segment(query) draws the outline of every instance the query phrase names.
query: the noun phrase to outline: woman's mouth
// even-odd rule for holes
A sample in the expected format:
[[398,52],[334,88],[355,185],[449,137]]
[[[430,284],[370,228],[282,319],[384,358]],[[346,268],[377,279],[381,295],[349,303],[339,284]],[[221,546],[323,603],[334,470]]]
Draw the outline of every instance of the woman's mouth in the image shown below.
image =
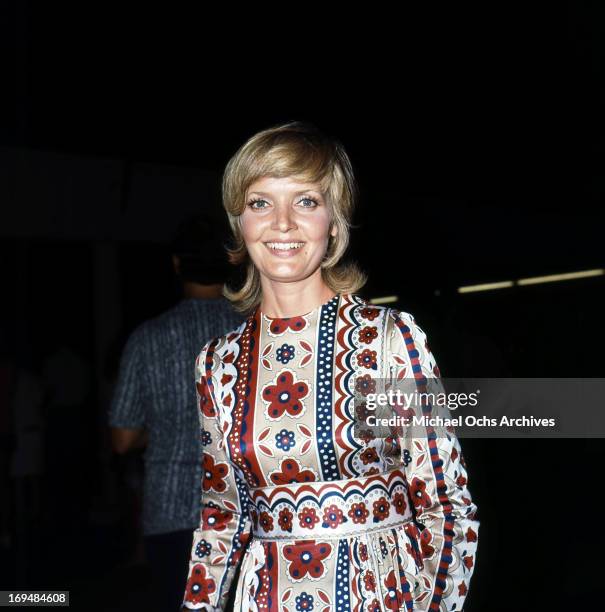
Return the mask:
[[303,246],[304,246],[305,242],[266,242],[264,243],[270,252],[275,255],[281,257],[287,257],[292,256],[298,253]]

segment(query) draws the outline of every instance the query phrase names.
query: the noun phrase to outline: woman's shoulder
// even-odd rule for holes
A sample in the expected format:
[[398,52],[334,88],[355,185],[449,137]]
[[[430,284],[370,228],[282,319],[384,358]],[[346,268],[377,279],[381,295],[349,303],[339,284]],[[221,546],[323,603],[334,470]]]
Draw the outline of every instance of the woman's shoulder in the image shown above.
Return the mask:
[[403,327],[401,326],[416,327],[415,316],[410,312],[393,306],[387,303],[375,303],[357,294],[346,294],[353,307],[357,312],[359,320],[373,322],[383,322],[386,328],[391,328],[395,326]]
[[220,335],[212,337],[205,342],[198,353],[196,363],[201,364],[210,358],[214,367],[221,361],[233,361],[230,357],[238,346],[238,341],[244,333],[249,322],[246,318],[230,330]]
[[373,303],[359,296],[353,296],[353,300],[355,311],[353,319],[358,326],[375,328],[371,335],[369,331],[366,335],[369,339],[370,335],[377,337],[383,334],[378,346],[387,350],[390,356],[395,355],[407,360],[411,357],[418,357],[424,361],[426,353],[430,353],[427,334],[419,324],[414,313],[406,309],[389,303]]

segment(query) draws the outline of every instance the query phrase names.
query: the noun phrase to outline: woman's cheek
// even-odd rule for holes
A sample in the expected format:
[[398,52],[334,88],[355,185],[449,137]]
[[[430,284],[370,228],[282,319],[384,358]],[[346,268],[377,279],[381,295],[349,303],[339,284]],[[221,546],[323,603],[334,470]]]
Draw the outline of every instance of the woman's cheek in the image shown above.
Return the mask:
[[242,236],[243,236],[245,242],[248,243],[259,239],[262,233],[262,229],[266,221],[259,217],[253,217],[249,214],[243,213],[241,225]]

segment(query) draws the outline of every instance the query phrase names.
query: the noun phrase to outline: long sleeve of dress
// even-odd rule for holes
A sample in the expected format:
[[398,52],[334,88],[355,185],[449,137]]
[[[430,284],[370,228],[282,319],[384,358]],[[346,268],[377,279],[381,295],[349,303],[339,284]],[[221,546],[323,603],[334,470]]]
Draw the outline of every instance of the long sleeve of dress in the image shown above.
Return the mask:
[[226,609],[227,596],[251,529],[248,507],[247,486],[230,461],[225,432],[228,428],[229,420],[228,407],[215,396],[216,381],[226,375],[215,351],[216,339],[205,344],[195,362],[195,378],[202,448],[201,509],[199,527],[194,530],[186,587],[183,604],[183,608],[216,611]]
[[[476,518],[477,510],[469,491],[467,470],[459,441],[452,428],[425,426],[413,427],[413,433],[401,437],[402,458],[408,483],[410,502],[414,508],[419,559],[420,563],[419,588],[415,597],[414,609],[436,611],[451,610],[461,612],[468,592],[470,580],[474,570],[478,538],[479,522]],[[411,314],[394,310],[390,312],[393,320],[390,337],[389,365],[393,379],[414,378],[416,392],[445,393],[434,355],[430,351],[425,332],[418,326]],[[435,415],[438,407],[418,402],[414,412]]]

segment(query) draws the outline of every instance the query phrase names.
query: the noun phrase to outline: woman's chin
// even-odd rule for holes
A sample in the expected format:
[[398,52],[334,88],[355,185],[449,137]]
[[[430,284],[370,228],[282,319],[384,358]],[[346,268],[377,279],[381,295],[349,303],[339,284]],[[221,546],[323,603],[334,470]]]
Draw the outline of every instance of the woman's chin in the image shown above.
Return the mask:
[[305,279],[312,275],[315,270],[313,269],[303,269],[299,266],[288,266],[284,265],[282,266],[278,266],[267,268],[261,271],[261,276],[273,282],[294,282]]

